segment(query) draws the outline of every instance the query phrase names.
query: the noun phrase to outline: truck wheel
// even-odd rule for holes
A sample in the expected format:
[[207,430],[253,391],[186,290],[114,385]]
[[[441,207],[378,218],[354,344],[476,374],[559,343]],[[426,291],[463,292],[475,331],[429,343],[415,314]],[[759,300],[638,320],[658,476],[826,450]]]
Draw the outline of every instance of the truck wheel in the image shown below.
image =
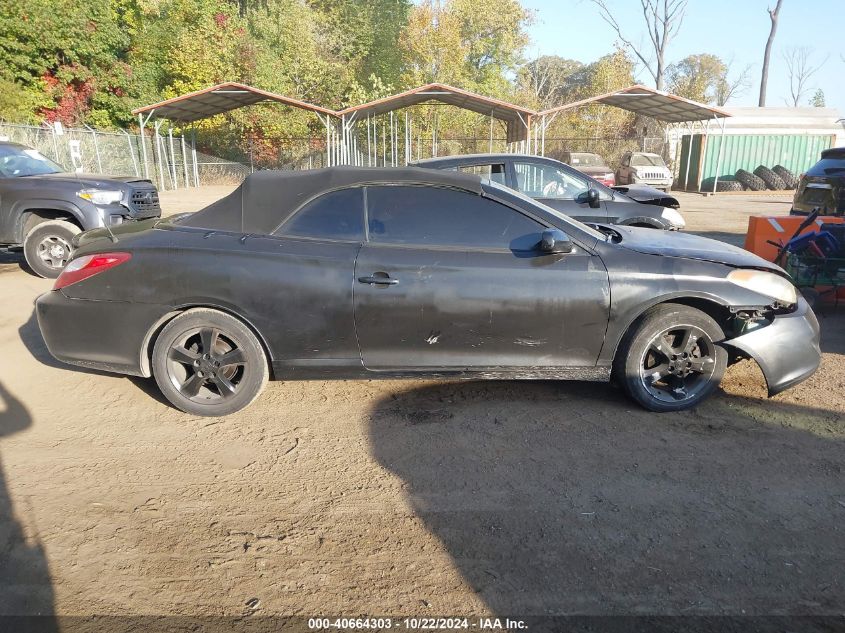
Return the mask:
[[739,182],[747,189],[755,191],[762,191],[766,190],[766,183],[759,177],[743,169],[739,169],[735,174],[735,180]]
[[761,164],[754,170],[754,174],[764,181],[768,189],[773,190],[786,190],[786,185],[783,180],[776,173]]
[[796,189],[798,184],[798,179],[794,173],[781,165],[777,165],[771,169],[776,174],[781,177],[788,189]]
[[718,344],[724,339],[723,331],[716,321],[704,312],[684,305],[667,303],[653,307],[641,316],[628,331],[618,349],[614,361],[613,373],[628,395],[647,410],[658,412],[680,411],[696,406],[716,390],[726,369],[728,356],[726,350]]
[[46,278],[57,278],[69,260],[73,252],[72,239],[82,231],[79,227],[65,220],[46,220],[35,225],[25,236],[23,246],[24,257],[29,267],[36,275]]

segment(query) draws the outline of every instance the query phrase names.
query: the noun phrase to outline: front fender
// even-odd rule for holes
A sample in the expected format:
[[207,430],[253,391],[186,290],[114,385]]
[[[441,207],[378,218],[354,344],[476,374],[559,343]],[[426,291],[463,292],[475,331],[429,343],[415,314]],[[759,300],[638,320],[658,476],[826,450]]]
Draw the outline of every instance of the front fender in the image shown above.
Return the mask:
[[21,243],[25,237],[23,233],[28,213],[42,211],[54,211],[67,213],[78,222],[83,231],[99,226],[99,214],[92,204],[92,210],[83,208],[71,202],[59,199],[27,199],[16,202],[11,211],[12,217],[16,219],[14,236],[17,243]]

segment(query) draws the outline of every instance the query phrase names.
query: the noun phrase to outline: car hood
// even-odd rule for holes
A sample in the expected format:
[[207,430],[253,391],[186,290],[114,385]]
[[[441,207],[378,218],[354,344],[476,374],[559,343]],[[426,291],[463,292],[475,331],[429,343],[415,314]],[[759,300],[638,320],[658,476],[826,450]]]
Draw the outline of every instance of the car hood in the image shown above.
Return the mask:
[[62,173],[45,174],[23,177],[29,180],[34,180],[43,179],[49,181],[73,182],[85,187],[96,188],[116,187],[120,184],[135,183],[140,183],[152,185],[151,181],[146,179],[133,176],[108,176],[93,174],[87,174],[68,172],[60,172]]
[[586,174],[591,176],[596,175],[613,174],[613,170],[609,166],[605,165],[600,165],[598,166],[574,166],[574,168],[582,173]]
[[623,239],[618,245],[624,248],[641,253],[659,256],[693,259],[717,263],[739,268],[750,268],[768,270],[785,276],[785,272],[780,267],[744,249],[715,240],[684,232],[653,230],[655,229],[613,225],[612,229],[618,231]]
[[649,204],[677,209],[680,207],[679,201],[673,196],[669,195],[665,192],[645,185],[635,184],[611,186],[611,189],[639,203]]

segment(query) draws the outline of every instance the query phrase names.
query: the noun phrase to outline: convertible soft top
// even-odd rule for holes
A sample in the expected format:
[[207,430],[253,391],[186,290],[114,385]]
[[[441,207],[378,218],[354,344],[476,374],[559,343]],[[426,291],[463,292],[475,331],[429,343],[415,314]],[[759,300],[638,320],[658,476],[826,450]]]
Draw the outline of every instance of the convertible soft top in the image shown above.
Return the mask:
[[454,187],[482,195],[481,178],[477,175],[412,167],[394,168],[333,167],[324,169],[293,171],[263,171],[252,174],[232,193],[181,221],[181,225],[217,230],[264,234],[270,233],[283,221],[303,204],[321,193],[344,187],[369,184],[417,184]]

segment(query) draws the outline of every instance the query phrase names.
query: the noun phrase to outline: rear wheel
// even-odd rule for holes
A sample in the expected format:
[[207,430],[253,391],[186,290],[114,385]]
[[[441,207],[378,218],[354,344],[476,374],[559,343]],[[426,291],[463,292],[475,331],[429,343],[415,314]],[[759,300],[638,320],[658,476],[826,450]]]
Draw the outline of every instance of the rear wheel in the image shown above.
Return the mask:
[[245,324],[228,314],[210,309],[194,309],[177,316],[165,326],[157,338],[152,355],[153,375],[164,396],[176,407],[186,412],[203,416],[221,416],[230,414],[245,408],[260,394],[269,377],[267,358],[257,337]]
[[637,320],[623,339],[614,362],[615,379],[631,397],[646,409],[657,412],[679,411],[696,406],[716,390],[726,369],[728,357],[725,349],[717,344],[724,338],[723,330],[710,316],[699,310],[679,304],[662,304],[649,310]]
[[46,220],[37,224],[29,230],[24,239],[23,248],[24,256],[28,266],[38,276],[48,278],[57,278],[69,260],[73,252],[72,239],[81,232],[80,228],[68,221],[62,220]]

